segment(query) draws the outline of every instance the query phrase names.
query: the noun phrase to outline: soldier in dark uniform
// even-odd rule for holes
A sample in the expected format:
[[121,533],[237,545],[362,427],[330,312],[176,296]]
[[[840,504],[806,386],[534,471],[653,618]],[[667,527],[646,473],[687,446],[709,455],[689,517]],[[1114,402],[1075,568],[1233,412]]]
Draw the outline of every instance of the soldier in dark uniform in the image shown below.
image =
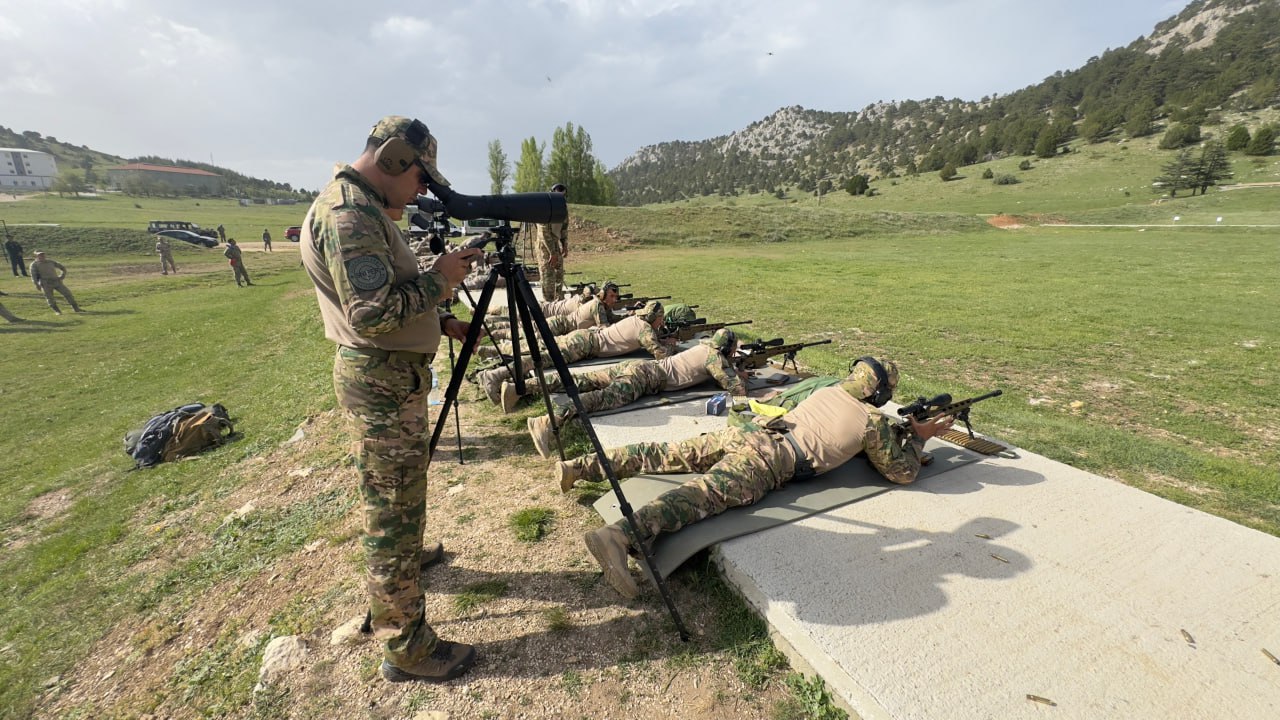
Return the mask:
[[10,238],[4,243],[6,254],[10,262],[14,276],[28,276],[28,272],[25,265],[23,246],[14,239]]
[[426,189],[427,180],[449,185],[436,167],[437,142],[422,122],[393,115],[378,122],[369,134],[363,153],[321,190],[303,222],[300,244],[303,263],[315,286],[327,337],[339,345],[334,367],[334,392],[358,432],[357,463],[364,506],[364,543],[373,633],[383,646],[382,676],[390,681],[420,680],[440,682],[460,676],[475,662],[475,647],[439,639],[426,619],[424,593],[419,584],[423,553],[428,455],[428,397],[431,386],[431,364],[443,334],[463,340],[470,326],[437,308],[469,272],[469,263],[480,258],[481,249],[458,250],[441,256],[423,273],[397,225],[407,204]]

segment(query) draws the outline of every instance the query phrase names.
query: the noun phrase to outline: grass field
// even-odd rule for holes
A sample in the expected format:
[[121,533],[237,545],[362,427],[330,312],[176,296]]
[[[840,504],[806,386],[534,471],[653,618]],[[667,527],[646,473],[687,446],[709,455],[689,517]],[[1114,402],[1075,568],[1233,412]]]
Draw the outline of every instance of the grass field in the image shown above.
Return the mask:
[[[1030,212],[994,207],[992,198],[954,199],[963,212],[933,212],[947,204],[923,175],[919,195],[907,181],[879,198],[793,203],[755,197],[634,209],[574,207],[574,215],[618,232],[627,250],[571,256],[575,270],[632,283],[634,291],[698,303],[709,319],[753,319],[752,334],[798,341],[831,337],[833,345],[804,351],[800,360],[820,370],[839,373],[853,356],[875,352],[898,360],[904,373],[900,396],[949,392],[960,396],[999,387],[1007,394],[974,410],[978,429],[1026,448],[1280,536],[1280,384],[1280,247],[1275,230],[1228,227],[994,229],[974,212]],[[34,322],[0,327],[7,362],[0,365],[0,454],[7,468],[0,482],[0,530],[6,550],[0,565],[8,589],[0,603],[0,716],[24,717],[58,691],[58,677],[74,669],[116,623],[141,617],[154,628],[132,640],[130,663],[180,633],[166,618],[190,607],[211,587],[246,578],[318,539],[330,538],[351,508],[347,495],[322,495],[245,523],[229,522],[210,509],[256,479],[265,457],[301,425],[333,406],[329,375],[332,347],[322,336],[312,291],[288,242],[275,254],[248,253],[246,264],[258,287],[237,289],[219,252],[180,247],[178,276],[160,277],[145,246],[124,253],[94,225],[131,227],[170,217],[217,225],[239,209],[252,213],[242,227],[284,227],[305,208],[200,207],[182,215],[178,206],[51,198],[0,205],[4,216],[85,227],[85,240],[70,253],[68,284],[90,313],[54,317],[25,279],[0,276],[7,309]],[[229,406],[245,439],[189,461],[131,473],[120,438],[151,415],[197,399]],[[182,715],[246,716],[258,646],[237,647],[231,626],[216,646],[191,651],[200,673],[168,681],[153,708]],[[1280,188],[1176,200],[1182,218],[1206,218],[1229,212],[1280,225]],[[1107,206],[1067,200],[1065,217],[1156,217],[1171,204],[1153,206],[1149,197]],[[302,601],[272,611],[272,630],[315,626],[317,611]],[[336,442],[308,463],[343,468],[347,449]],[[1036,212],[1055,213],[1048,189],[1026,197]],[[301,590],[333,605],[329,586]]]

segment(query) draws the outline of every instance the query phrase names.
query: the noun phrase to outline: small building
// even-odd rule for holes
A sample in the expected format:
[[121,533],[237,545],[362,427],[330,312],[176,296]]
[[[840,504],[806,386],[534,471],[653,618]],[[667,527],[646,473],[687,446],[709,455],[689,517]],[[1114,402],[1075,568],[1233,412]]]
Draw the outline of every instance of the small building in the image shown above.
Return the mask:
[[131,163],[126,165],[110,167],[106,169],[108,181],[114,188],[129,190],[130,185],[142,184],[146,186],[159,187],[172,191],[214,195],[222,191],[222,179],[220,175],[200,169],[142,163]]
[[45,152],[21,148],[0,148],[0,187],[38,189],[49,188],[58,175],[55,156]]

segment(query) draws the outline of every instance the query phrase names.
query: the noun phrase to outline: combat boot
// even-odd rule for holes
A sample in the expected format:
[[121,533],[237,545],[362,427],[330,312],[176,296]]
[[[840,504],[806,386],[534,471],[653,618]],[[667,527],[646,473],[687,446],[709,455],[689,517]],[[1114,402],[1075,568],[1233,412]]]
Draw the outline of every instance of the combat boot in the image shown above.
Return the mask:
[[388,682],[402,682],[414,680],[429,682],[445,682],[461,676],[474,664],[476,654],[474,646],[467,644],[438,640],[436,646],[428,657],[413,665],[405,667],[394,666],[384,659],[381,666],[381,673]]
[[583,470],[578,467],[577,463],[571,460],[561,461],[556,463],[556,471],[559,481],[559,485],[562,493],[568,493],[573,487],[578,480],[583,479],[585,474]]
[[635,598],[640,592],[628,569],[628,543],[626,533],[620,526],[610,524],[585,534],[584,540],[589,550],[600,566],[607,581],[619,594],[628,599]]
[[512,413],[515,409],[521,396],[517,392],[516,388],[513,382],[505,381],[501,383],[500,395],[501,405],[504,413]]
[[544,415],[527,419],[527,426],[537,451],[542,458],[549,459],[556,453],[550,416]]
[[502,405],[501,392],[502,383],[511,378],[512,374],[509,368],[503,366],[480,372],[476,376],[476,381],[483,389],[490,400],[496,405]]

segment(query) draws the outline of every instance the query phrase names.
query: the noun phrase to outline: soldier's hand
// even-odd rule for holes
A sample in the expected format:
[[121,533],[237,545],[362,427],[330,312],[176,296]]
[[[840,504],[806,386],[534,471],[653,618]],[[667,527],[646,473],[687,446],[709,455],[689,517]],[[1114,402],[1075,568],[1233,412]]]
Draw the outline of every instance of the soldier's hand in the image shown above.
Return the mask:
[[[453,318],[448,318],[443,325],[444,334],[451,338],[460,341],[465,341],[467,335],[470,330],[470,323]],[[475,345],[479,346],[479,340],[487,334],[482,326]]]
[[463,281],[470,272],[472,262],[478,259],[484,254],[480,248],[471,248],[447,253],[438,257],[431,268],[442,275],[450,288],[455,287]]
[[922,422],[917,420],[913,417],[909,418],[910,425],[912,430],[917,436],[923,440],[927,440],[949,430],[955,421],[955,418],[951,416],[938,416]]

